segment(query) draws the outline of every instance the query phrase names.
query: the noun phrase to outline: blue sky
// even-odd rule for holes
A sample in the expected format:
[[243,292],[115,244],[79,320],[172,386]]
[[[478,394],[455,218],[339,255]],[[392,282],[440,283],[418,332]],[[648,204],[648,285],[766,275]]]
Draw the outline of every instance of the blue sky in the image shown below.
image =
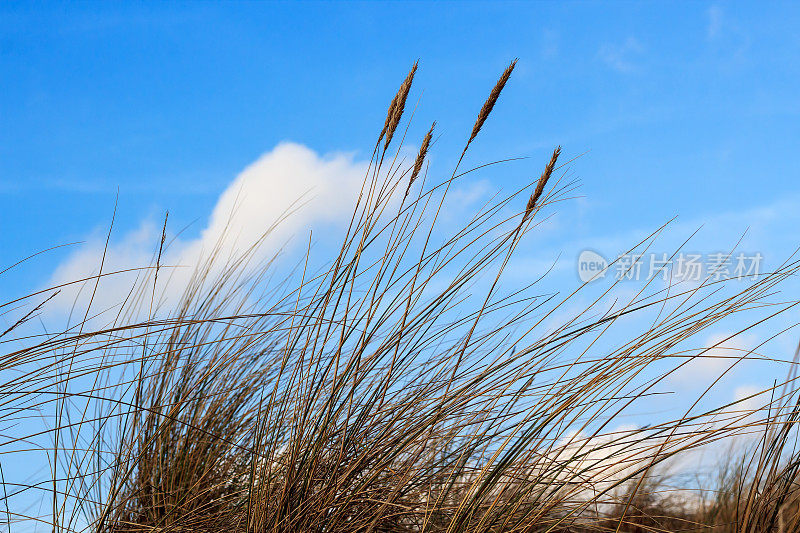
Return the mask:
[[800,9],[790,4],[636,3],[401,3],[82,4],[9,3],[0,6],[0,193],[3,199],[0,242],[4,261],[49,245],[82,238],[88,228],[107,222],[117,188],[120,192],[120,228],[136,225],[139,212],[168,208],[183,221],[205,216],[218,195],[239,171],[281,140],[295,140],[321,153],[342,150],[367,155],[389,100],[413,60],[422,61],[414,97],[424,90],[414,134],[417,138],[434,118],[440,124],[439,157],[454,157],[488,89],[511,57],[520,57],[520,66],[471,157],[476,161],[512,156],[532,156],[532,161],[490,176],[494,183],[516,182],[535,173],[554,144],[563,144],[568,155],[591,151],[575,165],[585,195],[594,205],[585,222],[592,229],[658,223],[676,214],[695,218],[717,210],[740,210],[797,193],[800,50]]
[[[554,145],[560,144],[569,158],[585,152],[571,167],[581,181],[580,198],[562,205],[542,237],[533,235],[514,276],[530,276],[529,266],[588,246],[612,255],[677,214],[676,240],[704,224],[706,229],[695,249],[707,252],[729,248],[749,226],[748,249],[763,251],[773,265],[794,250],[800,202],[799,166],[800,8],[790,3],[491,3],[79,3],[10,3],[0,6],[0,269],[43,248],[74,241],[96,242],[109,223],[116,195],[120,192],[114,239],[123,250],[149,245],[147,224],[158,220],[168,208],[174,229],[193,222],[185,235],[198,238],[220,198],[241,171],[286,140],[308,147],[312,163],[325,154],[345,152],[354,165],[366,158],[384,119],[387,104],[414,60],[421,60],[411,99],[419,104],[410,132],[410,145],[418,142],[433,119],[439,124],[432,169],[451,169],[488,91],[511,58],[520,58],[515,74],[469,156],[469,165],[521,155],[530,159],[479,172],[463,193],[467,199],[517,187],[539,174]],[[44,255],[0,278],[3,300],[37,288],[78,254],[72,247]],[[575,273],[568,268],[555,284],[575,283]]]
[[[773,267],[800,245],[797,229],[800,224],[800,5],[788,3],[671,2],[313,3],[37,3],[3,2],[0,13],[0,270],[44,248],[75,241],[86,243],[48,253],[0,276],[0,302],[81,273],[96,262],[118,193],[119,201],[109,262],[140,267],[156,244],[164,211],[168,209],[173,233],[188,224],[182,250],[191,252],[217,230],[221,209],[238,183],[261,179],[263,196],[247,205],[248,223],[259,228],[306,187],[315,187],[321,198],[290,230],[346,218],[360,166],[369,156],[392,96],[415,60],[421,60],[410,101],[418,105],[408,136],[412,148],[436,119],[438,135],[431,157],[432,173],[441,176],[451,170],[487,94],[511,58],[520,60],[497,106],[468,155],[468,166],[511,157],[529,158],[478,172],[455,191],[467,210],[495,192],[517,188],[538,176],[554,146],[563,145],[565,158],[586,153],[571,165],[572,176],[581,179],[580,198],[560,204],[540,230],[527,236],[505,277],[512,285],[528,283],[561,257],[547,282],[549,290],[571,291],[578,283],[574,258],[587,247],[613,257],[671,218],[678,217],[656,250],[669,252],[698,227],[704,227],[688,249],[706,253],[729,249],[749,227],[742,249],[761,252]],[[734,372],[711,403],[723,404],[767,387],[786,370],[756,365]],[[727,365],[711,360],[686,368],[666,385],[691,399]],[[731,347],[751,349],[769,332],[800,321],[795,311],[776,324],[749,333]],[[631,423],[643,423],[674,405],[675,396],[646,403]],[[799,335],[793,330],[770,345],[770,356],[790,358]],[[708,346],[745,323],[734,323],[697,339],[698,347]],[[790,280],[781,299],[797,298],[799,283]],[[588,297],[567,308],[565,315],[589,301]],[[632,285],[625,285],[620,295],[636,293]],[[302,180],[291,174],[302,166]]]

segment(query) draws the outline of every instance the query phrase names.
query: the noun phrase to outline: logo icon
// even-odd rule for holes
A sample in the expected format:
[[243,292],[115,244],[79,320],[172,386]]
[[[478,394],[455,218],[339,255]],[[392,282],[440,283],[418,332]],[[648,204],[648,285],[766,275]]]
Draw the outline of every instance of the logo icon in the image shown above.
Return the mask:
[[587,283],[594,280],[603,278],[607,272],[608,263],[606,259],[598,253],[591,250],[583,250],[578,257],[578,274],[581,281]]

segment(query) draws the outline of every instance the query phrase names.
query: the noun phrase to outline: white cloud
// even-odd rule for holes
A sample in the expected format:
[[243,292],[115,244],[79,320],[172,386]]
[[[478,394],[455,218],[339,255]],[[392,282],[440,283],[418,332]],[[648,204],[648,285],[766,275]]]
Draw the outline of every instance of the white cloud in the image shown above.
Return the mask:
[[599,58],[614,70],[625,73],[633,71],[635,67],[634,59],[643,53],[644,48],[640,42],[634,37],[630,36],[621,44],[615,44],[607,43],[601,46],[598,52]]
[[717,38],[721,33],[723,22],[723,12],[721,7],[717,5],[712,5],[707,11],[708,22],[707,29],[707,38],[710,40]]
[[559,54],[559,33],[552,29],[545,29],[542,35],[541,55],[544,59],[555,59]]
[[[305,233],[317,224],[328,225],[349,219],[366,173],[368,163],[357,161],[349,154],[319,155],[307,147],[293,143],[282,143],[243,170],[220,195],[206,225],[197,238],[184,240],[174,239],[163,256],[160,264],[171,267],[159,276],[165,284],[158,291],[168,303],[183,293],[195,269],[216,252],[221,259],[237,258],[264,237],[252,259],[256,261],[265,259],[275,253],[299,231]],[[145,267],[153,261],[161,234],[160,224],[152,220],[144,220],[136,230],[111,243],[105,254],[103,273]],[[103,256],[105,235],[96,234],[85,245],[66,259],[53,273],[47,286],[54,286],[97,274]],[[127,295],[137,280],[137,271],[103,278],[96,292],[92,307],[95,312],[118,305]],[[49,311],[64,312],[79,298],[78,309],[87,303],[94,286],[93,281],[81,287],[77,285],[66,288],[52,303]],[[139,282],[144,274],[138,271]]]
[[567,435],[556,444],[553,455],[553,459],[564,463],[565,468],[559,475],[565,480],[576,472],[581,472],[581,478],[597,490],[605,490],[605,485],[610,485],[632,474],[649,456],[636,446],[636,442],[641,436],[637,426],[623,425],[610,432],[596,435],[588,435],[583,432],[573,432]]
[[746,27],[739,24],[737,20],[731,17],[718,5],[712,5],[706,12],[707,18],[706,37],[713,50],[718,54],[717,58],[722,61],[721,65],[729,68],[739,66],[745,59],[746,53],[749,48],[751,40]]
[[463,220],[466,210],[479,204],[479,202],[484,202],[489,199],[493,190],[489,181],[485,180],[479,180],[472,182],[467,182],[451,189],[451,193],[448,193],[449,203],[458,208],[460,212],[456,215],[459,221]]
[[728,370],[740,358],[746,356],[757,343],[754,335],[741,334],[729,339],[733,332],[717,332],[710,335],[704,344],[703,352],[699,355],[685,364],[669,377],[669,384],[681,389],[699,386],[706,387]]
[[738,409],[745,412],[753,412],[758,410],[770,403],[770,398],[769,389],[753,385],[741,385],[734,390],[734,401],[738,402]]
[[367,163],[354,162],[352,157],[340,154],[321,158],[308,148],[298,144],[283,143],[261,157],[237,176],[220,197],[199,240],[193,243],[194,247],[203,247],[206,251],[225,236],[224,245],[232,252],[240,251],[258,240],[264,232],[293,207],[301,208],[271,233],[270,240],[277,242],[292,236],[298,229],[307,227],[313,221],[334,221],[350,215],[367,169]]

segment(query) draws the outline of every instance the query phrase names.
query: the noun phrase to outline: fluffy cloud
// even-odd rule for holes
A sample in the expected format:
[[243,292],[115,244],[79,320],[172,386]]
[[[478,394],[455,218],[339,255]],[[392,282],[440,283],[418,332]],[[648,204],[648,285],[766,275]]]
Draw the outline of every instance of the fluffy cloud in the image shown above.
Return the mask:
[[235,252],[250,246],[285,215],[291,215],[270,231],[269,238],[273,243],[290,237],[298,230],[316,221],[336,221],[350,215],[367,169],[367,164],[353,161],[352,157],[340,154],[323,158],[301,144],[284,143],[261,157],[242,172],[221,195],[200,238],[191,245],[208,251],[209,247],[221,242],[228,251]]
[[[367,170],[367,163],[354,160],[353,156],[341,153],[321,156],[305,146],[293,143],[282,143],[243,170],[222,193],[199,236],[193,239],[172,239],[161,261],[169,274],[160,274],[165,283],[158,291],[164,300],[170,301],[181,295],[195,270],[213,254],[225,259],[239,257],[260,242],[251,260],[262,260],[277,252],[299,231],[306,232],[318,224],[330,225],[349,219]],[[96,275],[102,260],[104,273],[147,267],[153,262],[161,234],[161,225],[153,221],[143,221],[138,229],[111,242],[104,255],[105,236],[96,235],[57,268],[47,286],[55,286]],[[68,286],[51,304],[50,311],[63,312],[77,302],[77,308],[81,310],[95,291],[92,308],[95,312],[118,306],[127,296],[135,284],[143,279],[145,273],[139,270],[104,277],[94,292],[94,281]]]

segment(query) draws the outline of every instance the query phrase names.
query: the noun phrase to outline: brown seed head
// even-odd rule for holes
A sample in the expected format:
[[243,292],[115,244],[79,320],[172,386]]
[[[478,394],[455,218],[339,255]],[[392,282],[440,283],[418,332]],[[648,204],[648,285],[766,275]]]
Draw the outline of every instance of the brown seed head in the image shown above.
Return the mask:
[[391,103],[387,112],[387,116],[384,127],[378,141],[385,136],[384,151],[388,146],[392,139],[396,129],[402,117],[404,111],[406,100],[410,91],[414,76],[418,66],[418,62],[415,62],[411,70],[398,90]]
[[415,162],[412,173],[410,177],[406,193],[407,196],[413,183],[417,178],[420,172],[428,150],[429,148],[433,130],[434,130],[436,123],[435,120],[424,138]]
[[555,149],[548,164],[539,179],[536,187],[529,199],[523,218],[523,222],[528,218],[536,206],[536,203],[542,195],[544,188],[554,169],[561,150],[561,146],[555,147]]
[[516,58],[509,65],[498,80],[480,111],[467,144],[468,145],[472,142],[479,132],[491,112],[501,93],[504,87],[515,67],[517,60]]

